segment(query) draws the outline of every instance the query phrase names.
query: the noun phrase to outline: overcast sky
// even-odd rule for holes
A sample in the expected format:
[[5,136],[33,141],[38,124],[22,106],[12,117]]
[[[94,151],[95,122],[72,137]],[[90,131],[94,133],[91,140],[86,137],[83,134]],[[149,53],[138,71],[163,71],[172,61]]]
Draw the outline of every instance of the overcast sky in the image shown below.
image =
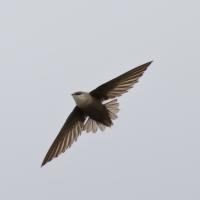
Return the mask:
[[[91,0],[59,0],[55,1],[39,0],[30,1],[20,0],[8,0],[0,2],[0,134],[0,189],[0,199],[6,200],[17,199],[26,200],[45,199],[52,200],[56,199],[77,200],[81,199],[94,200],[110,199],[117,200],[125,199],[150,200],[200,200],[200,194],[200,93],[200,68],[199,63],[200,47],[199,2],[194,0],[189,1],[179,0],[162,1],[158,0],[147,1],[141,0],[103,0],[99,1]],[[95,134],[82,134],[69,150],[42,168],[41,163],[47,151],[75,104],[70,94],[78,90],[88,91],[118,75],[151,60],[155,60],[135,87],[119,99],[121,110],[114,126],[103,133],[99,131]]]

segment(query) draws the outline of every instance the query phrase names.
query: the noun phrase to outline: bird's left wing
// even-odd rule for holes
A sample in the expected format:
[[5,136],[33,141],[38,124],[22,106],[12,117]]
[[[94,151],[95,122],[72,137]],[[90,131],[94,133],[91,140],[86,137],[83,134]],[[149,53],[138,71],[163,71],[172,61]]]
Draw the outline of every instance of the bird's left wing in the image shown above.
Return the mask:
[[85,120],[85,116],[83,112],[76,106],[67,119],[65,123],[54,141],[46,155],[43,161],[42,166],[56,157],[60,154],[64,152],[65,150],[71,146],[73,142],[77,140],[78,137],[81,133],[83,129],[83,125]]
[[92,96],[102,101],[115,98],[116,97],[118,97],[125,93],[131,88],[133,87],[136,82],[138,82],[139,78],[143,75],[144,72],[152,62],[153,61],[146,63],[135,68],[113,79],[103,84],[92,91],[90,93]]

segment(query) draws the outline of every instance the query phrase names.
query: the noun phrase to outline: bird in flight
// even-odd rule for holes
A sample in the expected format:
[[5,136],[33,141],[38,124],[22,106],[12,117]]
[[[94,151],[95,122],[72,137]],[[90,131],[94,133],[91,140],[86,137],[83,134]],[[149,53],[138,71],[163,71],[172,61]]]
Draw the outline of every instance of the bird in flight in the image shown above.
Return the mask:
[[95,133],[99,128],[102,132],[106,127],[111,127],[113,124],[113,120],[117,118],[117,114],[119,110],[119,104],[117,98],[128,91],[137,82],[144,72],[152,62],[151,61],[135,68],[107,82],[98,87],[90,92],[81,92],[83,91],[73,93],[72,95],[75,101],[76,105],[64,124],[47,153],[42,163],[42,166],[56,157],[62,153],[71,146],[73,142],[77,140],[82,131],[91,132]]

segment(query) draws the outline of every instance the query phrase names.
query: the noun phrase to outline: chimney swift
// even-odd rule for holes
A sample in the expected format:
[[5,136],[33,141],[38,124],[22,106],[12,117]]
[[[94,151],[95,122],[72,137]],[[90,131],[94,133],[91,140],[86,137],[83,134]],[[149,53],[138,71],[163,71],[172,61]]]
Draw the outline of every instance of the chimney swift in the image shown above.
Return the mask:
[[83,91],[73,93],[72,95],[75,101],[76,105],[64,124],[54,141],[46,155],[42,163],[42,166],[56,157],[62,153],[71,146],[73,142],[77,140],[82,131],[91,132],[95,133],[99,128],[102,132],[106,127],[111,127],[113,124],[113,120],[117,118],[117,114],[119,110],[119,103],[117,102],[117,98],[128,91],[128,90],[134,86],[134,85],[143,74],[144,72],[152,62],[151,61],[135,68],[107,82],[98,87],[90,92],[81,92]]

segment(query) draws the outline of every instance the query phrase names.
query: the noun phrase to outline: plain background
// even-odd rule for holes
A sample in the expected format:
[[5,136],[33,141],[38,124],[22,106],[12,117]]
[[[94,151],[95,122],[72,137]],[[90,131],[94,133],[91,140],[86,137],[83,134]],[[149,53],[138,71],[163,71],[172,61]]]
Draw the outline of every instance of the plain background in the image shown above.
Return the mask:
[[[8,200],[15,199],[41,199],[100,200],[105,199],[170,200],[185,199],[200,200],[200,106],[199,78],[200,74],[199,62],[200,48],[199,1],[170,0],[166,1],[154,0],[148,1],[140,0],[130,1],[103,0],[99,1],[85,0],[59,0],[55,1],[39,0],[30,1],[20,0],[9,0],[0,2],[0,134],[0,199]],[[70,94],[79,90],[88,91],[118,75],[150,60],[155,60],[135,87],[131,91],[120,98],[120,106],[121,110],[114,126],[102,133],[92,134],[83,134],[73,146],[63,155],[49,163],[45,167],[40,168],[41,163],[49,147],[75,104]]]

